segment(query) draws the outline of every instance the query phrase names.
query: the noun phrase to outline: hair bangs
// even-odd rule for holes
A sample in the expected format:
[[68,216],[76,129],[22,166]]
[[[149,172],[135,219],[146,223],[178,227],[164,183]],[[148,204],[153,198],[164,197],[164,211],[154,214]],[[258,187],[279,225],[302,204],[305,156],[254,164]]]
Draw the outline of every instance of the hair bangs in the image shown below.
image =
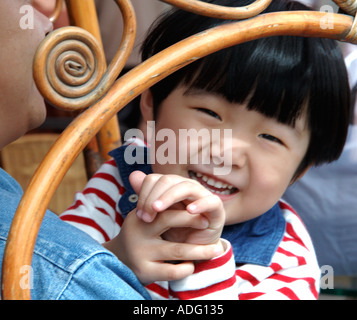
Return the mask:
[[232,103],[245,104],[249,110],[257,111],[282,123],[294,126],[296,120],[301,116],[306,105],[311,83],[311,67],[305,53],[306,48],[305,39],[300,37],[271,37],[242,44],[213,54],[202,59],[187,67],[191,69],[186,71],[181,83],[189,89],[200,89],[219,94]]

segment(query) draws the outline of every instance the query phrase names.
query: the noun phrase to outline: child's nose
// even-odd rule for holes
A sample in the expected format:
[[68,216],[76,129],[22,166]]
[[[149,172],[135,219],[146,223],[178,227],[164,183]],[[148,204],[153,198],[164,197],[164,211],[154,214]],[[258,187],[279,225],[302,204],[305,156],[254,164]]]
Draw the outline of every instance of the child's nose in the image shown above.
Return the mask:
[[247,159],[247,150],[249,146],[248,142],[244,141],[244,139],[234,138],[226,135],[224,138],[220,139],[218,144],[217,141],[212,146],[211,156],[214,163],[226,166],[231,166],[231,168],[242,168],[246,165]]
[[241,139],[233,139],[232,142],[232,165],[236,167],[237,168],[242,168],[246,165],[247,161],[247,151],[249,147],[249,143]]

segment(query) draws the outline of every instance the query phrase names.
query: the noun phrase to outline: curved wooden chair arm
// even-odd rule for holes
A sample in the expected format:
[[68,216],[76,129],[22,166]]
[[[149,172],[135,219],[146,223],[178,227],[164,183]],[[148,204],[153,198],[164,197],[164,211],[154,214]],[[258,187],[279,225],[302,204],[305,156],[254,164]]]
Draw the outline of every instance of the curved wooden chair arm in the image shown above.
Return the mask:
[[60,15],[62,11],[63,7],[63,1],[59,0],[61,1],[56,1],[55,8],[53,12],[49,18],[49,19],[52,23],[56,22]]
[[[4,257],[2,280],[3,287],[2,295],[3,299],[31,299],[29,288],[24,290],[19,286],[21,277],[20,268],[24,265],[30,265],[36,239],[41,223],[49,202],[58,185],[74,160],[86,145],[111,118],[122,108],[142,92],[170,74],[196,60],[224,48],[259,38],[280,35],[289,35],[319,37],[323,37],[352,42],[357,42],[357,34],[353,17],[340,14],[333,14],[333,29],[322,29],[320,25],[326,14],[322,12],[301,11],[299,12],[282,12],[260,15],[249,19],[222,25],[186,39],[157,54],[130,71],[112,85],[113,79],[124,64],[132,45],[132,39],[128,40],[126,53],[111,64],[99,82],[97,92],[89,92],[90,102],[84,105],[96,103],[82,113],[69,125],[56,142],[43,160],[33,177],[20,203],[12,224]],[[126,0],[116,0],[124,15],[131,16],[130,1]],[[182,7],[186,4],[197,5],[199,9],[200,1],[168,0],[163,1]],[[260,12],[270,1],[263,1],[255,2],[254,9],[254,15]],[[134,23],[128,18],[127,34],[130,39]],[[66,107],[77,106],[77,97],[65,103]],[[35,63],[35,74],[39,64],[43,64],[42,57],[38,57]],[[45,47],[53,41],[50,36],[41,47]],[[85,43],[90,36],[86,35],[82,39]],[[39,84],[43,79],[37,75]],[[78,34],[71,29],[68,29],[70,33]],[[54,37],[58,36],[55,32]]]
[[194,0],[161,0],[161,1],[190,12],[201,15],[223,19],[240,20],[250,18],[256,16],[268,7],[272,0],[261,0],[253,2],[252,4],[247,6],[234,8],[230,7],[226,7]]

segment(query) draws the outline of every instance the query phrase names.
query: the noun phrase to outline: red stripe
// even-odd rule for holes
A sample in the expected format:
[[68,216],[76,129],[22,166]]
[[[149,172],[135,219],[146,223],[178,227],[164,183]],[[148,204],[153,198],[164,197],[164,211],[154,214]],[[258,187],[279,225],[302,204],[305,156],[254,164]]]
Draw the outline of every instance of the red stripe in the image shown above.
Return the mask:
[[285,236],[284,236],[282,240],[282,242],[293,242],[301,246],[306,247],[301,243],[303,242],[299,239],[296,239]]
[[284,275],[278,274],[274,274],[268,279],[272,279],[280,281],[286,283],[291,283],[298,280],[300,280],[303,278],[297,278],[289,277]]
[[[270,279],[272,279],[277,280],[286,283],[290,283],[301,280],[306,281],[309,285],[311,291],[315,298],[317,299],[318,295],[318,293],[316,290],[315,283],[315,279],[311,277],[297,278],[290,277],[282,275],[276,274],[275,274],[270,277]],[[279,289],[278,291],[280,291]]]
[[291,206],[284,202],[280,201],[279,204],[279,205],[282,210],[286,209],[284,210],[288,210],[290,211],[298,217],[299,217],[297,213]]
[[[292,224],[291,223],[287,223],[287,225],[286,230],[289,235],[296,239],[296,241],[306,248],[307,249],[308,249],[301,239],[297,234],[293,228]],[[283,202],[279,202],[279,205],[282,210],[286,209],[293,213],[299,220],[304,227],[306,228],[304,223],[300,217],[297,213],[292,207],[287,204]]]
[[302,246],[306,248],[307,249],[306,245],[304,244],[302,240],[297,234],[293,228],[292,224],[291,223],[287,223],[286,226],[286,230],[289,235]]
[[195,269],[194,273],[198,273],[204,271],[220,267],[227,263],[231,258],[233,254],[232,249],[232,247],[230,247],[229,251],[225,254],[222,256],[218,258],[206,261],[204,261],[195,265]]
[[297,296],[290,288],[284,287],[278,290],[277,291],[283,294],[289,298],[289,299],[294,300],[300,300]]
[[83,205],[83,202],[81,200],[77,200],[75,204],[68,208],[67,210],[72,210],[76,209],[81,205]]
[[103,208],[95,207],[95,209],[99,211],[105,215],[110,216],[108,212],[104,209]]
[[[115,222],[121,227],[123,223],[124,220],[120,213],[116,210],[115,211]],[[85,207],[82,201],[81,200],[77,200],[75,204],[68,208],[67,211],[71,210],[75,210],[76,209],[80,206],[82,205]],[[108,216],[110,216],[110,215],[104,208],[96,207],[95,208],[95,209]],[[59,217],[62,219],[62,216]]]
[[91,219],[83,217],[72,215],[65,215],[60,218],[64,221],[74,222],[89,226],[95,229],[100,232],[103,236],[105,240],[105,241],[109,241],[110,239],[106,232],[94,221]]
[[260,292],[250,292],[248,293],[243,293],[239,295],[239,300],[251,300],[261,296],[265,294],[266,293]]
[[124,187],[120,185],[113,175],[106,173],[97,172],[93,177],[94,178],[99,178],[108,181],[112,183],[116,186],[119,191],[119,192],[121,195],[125,193],[125,191],[126,191]]
[[112,166],[117,167],[116,163],[114,159],[113,159],[106,161],[105,164],[112,165]]
[[277,263],[272,263],[270,266],[270,267],[274,272],[278,272],[278,271],[282,270],[282,266]]
[[170,289],[170,293],[172,296],[181,300],[188,300],[204,296],[211,293],[217,292],[222,290],[233,286],[236,282],[236,277],[234,276],[224,281],[201,289],[188,291],[179,292],[175,292],[171,290]]
[[302,280],[306,281],[309,284],[310,290],[316,299],[318,298],[318,293],[315,286],[315,279],[311,277],[304,277],[306,278],[301,278],[297,280]]
[[88,188],[83,191],[83,194],[94,194],[107,203],[115,210],[116,203],[115,202],[112,198],[102,191],[95,188]]
[[[81,200],[77,200],[75,204],[67,209],[66,211],[75,210],[80,206],[82,206],[83,205],[86,209],[86,207]],[[105,215],[110,216],[110,215],[104,208],[96,207],[94,208],[99,211]],[[62,218],[62,216],[59,217]]]
[[300,221],[304,226],[305,226],[305,225],[298,213],[289,205],[286,203],[280,201],[279,204],[280,208],[283,210],[287,210],[294,214]]
[[308,278],[304,278],[305,282],[306,280],[310,285],[310,289],[315,298],[318,299],[319,294],[317,290],[316,289],[315,283],[315,279],[310,277]]
[[167,299],[169,299],[169,294],[168,290],[162,287],[155,283],[153,283],[151,284],[146,286],[147,289],[154,292],[159,295]]
[[298,264],[301,265],[305,265],[306,263],[306,261],[304,257],[302,256],[298,256],[290,252],[285,250],[280,247],[277,249],[277,253],[278,252],[290,257],[294,257],[298,260]]
[[247,272],[243,270],[238,269],[237,271],[236,269],[236,275],[245,280],[251,283],[252,286],[255,286],[261,282],[254,277],[254,276]]

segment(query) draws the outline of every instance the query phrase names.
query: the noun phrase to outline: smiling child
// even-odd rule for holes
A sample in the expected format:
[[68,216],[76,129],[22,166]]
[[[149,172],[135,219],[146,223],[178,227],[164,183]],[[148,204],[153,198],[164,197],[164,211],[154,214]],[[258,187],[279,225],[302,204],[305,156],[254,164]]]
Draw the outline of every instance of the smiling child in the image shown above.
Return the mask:
[[[113,159],[103,165],[82,193],[77,194],[74,204],[62,215],[62,219],[80,228],[105,245],[133,270],[154,298],[203,299],[314,299],[318,297],[320,272],[310,237],[296,212],[280,199],[287,187],[302,175],[310,166],[332,161],[339,157],[346,138],[349,114],[349,87],[343,59],[336,43],[328,39],[280,36],[256,40],[225,49],[199,60],[176,72],[143,93],[141,99],[141,111],[144,124],[155,121],[154,144],[150,137],[145,137],[149,145],[135,138],[111,153]],[[196,15],[179,10],[174,10],[163,15],[150,31],[143,45],[143,61],[171,45],[189,36],[227,22]],[[182,242],[189,244],[216,244],[216,258],[193,263],[185,259],[174,271],[166,258],[167,252],[161,248],[161,241]],[[150,143],[156,152],[166,146],[166,139],[157,139],[157,133],[169,128],[175,141],[176,161],[127,164],[125,160],[125,151],[135,145],[135,153],[150,154]],[[218,130],[221,134],[219,139],[180,139],[183,131]],[[265,12],[297,10],[309,10],[295,1],[273,1]],[[249,5],[252,1],[227,0],[207,2],[234,7]],[[229,165],[229,174],[216,175],[213,170]],[[210,161],[200,162],[190,160],[196,155],[201,160],[208,149]],[[174,244],[171,249],[179,260],[183,260],[180,252]],[[171,221],[176,227],[171,229],[166,221]],[[170,281],[177,278],[178,271],[182,280]],[[197,259],[193,248],[192,259]],[[189,220],[193,227],[187,228]]]

